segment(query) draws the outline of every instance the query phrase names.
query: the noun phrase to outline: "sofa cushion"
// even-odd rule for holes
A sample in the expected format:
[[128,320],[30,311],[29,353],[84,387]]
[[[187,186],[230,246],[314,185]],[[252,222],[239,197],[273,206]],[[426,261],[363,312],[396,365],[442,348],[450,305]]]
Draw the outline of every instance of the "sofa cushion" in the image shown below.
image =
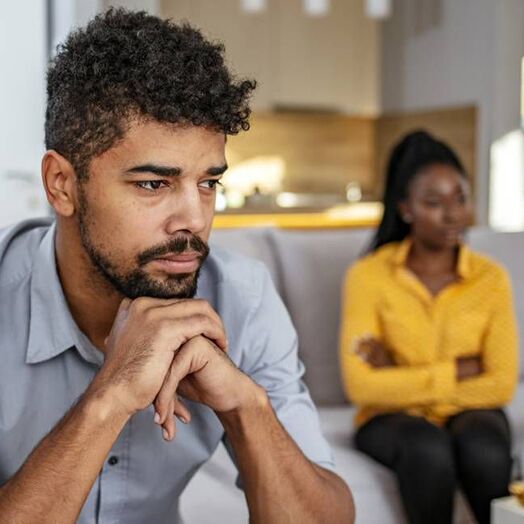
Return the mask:
[[333,404],[346,402],[339,375],[338,345],[341,286],[346,270],[362,253],[370,239],[370,230],[317,230],[313,231],[281,230],[273,230],[271,236],[282,275],[282,295],[299,335],[300,355],[306,366],[305,380],[315,401],[320,404]]

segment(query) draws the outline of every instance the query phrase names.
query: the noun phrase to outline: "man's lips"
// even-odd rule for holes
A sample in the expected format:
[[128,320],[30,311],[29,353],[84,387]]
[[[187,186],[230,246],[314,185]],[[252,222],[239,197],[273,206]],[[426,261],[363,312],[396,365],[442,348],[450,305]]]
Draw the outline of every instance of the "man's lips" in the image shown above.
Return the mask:
[[176,262],[184,262],[200,258],[202,256],[196,252],[185,252],[180,254],[169,254],[160,256],[155,260],[168,260]]
[[180,254],[166,254],[151,261],[151,263],[168,272],[173,273],[193,273],[198,267],[202,256],[197,252],[185,252]]

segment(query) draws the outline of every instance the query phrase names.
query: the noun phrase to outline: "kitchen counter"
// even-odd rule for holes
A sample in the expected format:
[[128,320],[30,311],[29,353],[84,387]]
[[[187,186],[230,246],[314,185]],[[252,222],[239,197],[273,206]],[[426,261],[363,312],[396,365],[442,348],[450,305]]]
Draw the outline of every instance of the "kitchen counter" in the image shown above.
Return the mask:
[[286,229],[310,229],[333,228],[359,228],[376,226],[380,220],[382,212],[382,204],[378,202],[364,202],[337,206],[323,211],[308,212],[256,213],[216,213],[214,221],[214,228],[269,227],[276,227]]

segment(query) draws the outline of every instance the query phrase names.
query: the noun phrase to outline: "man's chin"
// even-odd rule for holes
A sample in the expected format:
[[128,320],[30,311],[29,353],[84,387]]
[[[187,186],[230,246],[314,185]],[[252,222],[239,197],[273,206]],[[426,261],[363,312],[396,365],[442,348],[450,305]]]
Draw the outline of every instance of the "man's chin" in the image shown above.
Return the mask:
[[146,297],[164,299],[174,299],[193,298],[197,292],[198,271],[191,273],[181,273],[174,275],[167,275],[162,279],[147,277],[149,278],[137,278],[131,279],[126,282],[120,282],[120,287],[124,295],[131,299],[142,297]]

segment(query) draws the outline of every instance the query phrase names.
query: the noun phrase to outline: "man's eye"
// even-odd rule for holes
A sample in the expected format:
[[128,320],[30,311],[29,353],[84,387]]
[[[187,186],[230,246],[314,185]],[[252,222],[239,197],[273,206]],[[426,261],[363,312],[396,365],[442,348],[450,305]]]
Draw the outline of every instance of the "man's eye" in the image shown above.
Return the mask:
[[207,180],[201,183],[206,189],[216,190],[218,185],[218,187],[222,187],[220,180],[214,179],[212,180]]
[[135,185],[140,188],[150,192],[154,192],[161,188],[165,183],[164,181],[158,180],[151,180],[149,181],[143,181],[135,182]]

